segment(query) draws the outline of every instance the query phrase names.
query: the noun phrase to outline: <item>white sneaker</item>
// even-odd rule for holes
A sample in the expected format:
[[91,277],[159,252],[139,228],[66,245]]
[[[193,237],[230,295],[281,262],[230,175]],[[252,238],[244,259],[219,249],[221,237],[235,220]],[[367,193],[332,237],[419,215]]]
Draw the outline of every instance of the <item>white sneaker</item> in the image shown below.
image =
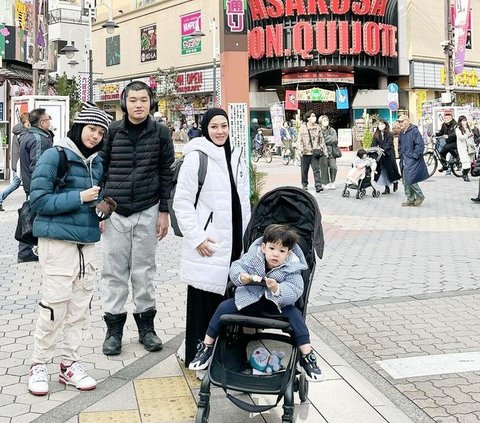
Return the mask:
[[331,187],[331,183],[327,183],[329,184],[324,185],[324,189],[328,190],[333,189]]
[[176,353],[177,358],[181,361],[184,362],[185,362],[185,339],[184,339],[181,344]]
[[78,389],[82,391],[86,391],[95,389],[97,385],[96,381],[88,375],[86,371],[83,367],[79,362],[74,362],[71,366],[65,367],[62,363],[60,366],[61,371],[59,377],[59,382],[63,384],[75,386]]
[[330,185],[330,189],[333,190],[337,189],[336,188],[335,184],[333,182],[328,185]]
[[40,396],[47,395],[49,390],[48,377],[48,372],[46,364],[36,364],[30,368],[28,382],[28,389],[31,394]]

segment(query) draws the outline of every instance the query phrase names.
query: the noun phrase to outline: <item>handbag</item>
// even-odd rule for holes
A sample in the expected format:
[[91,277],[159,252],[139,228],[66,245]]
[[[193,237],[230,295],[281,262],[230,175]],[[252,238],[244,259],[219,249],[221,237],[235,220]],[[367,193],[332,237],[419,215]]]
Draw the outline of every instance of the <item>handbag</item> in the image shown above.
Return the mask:
[[476,177],[480,176],[480,158],[476,158],[478,159],[473,160],[471,164],[471,176]]
[[310,143],[312,147],[312,154],[314,158],[319,159],[324,156],[324,152],[322,149],[318,148],[313,148],[313,143],[310,131],[311,130],[307,129],[308,131],[310,142]]
[[333,158],[340,158],[342,157],[342,153],[338,145],[333,145],[332,148],[332,154]]
[[471,142],[467,141],[467,154],[474,154],[476,151],[476,147],[472,140]]
[[33,225],[35,214],[31,209],[29,200],[26,200],[18,211],[18,219],[17,226],[15,232],[15,239],[20,242],[27,244],[34,245],[38,245],[38,238],[33,235]]

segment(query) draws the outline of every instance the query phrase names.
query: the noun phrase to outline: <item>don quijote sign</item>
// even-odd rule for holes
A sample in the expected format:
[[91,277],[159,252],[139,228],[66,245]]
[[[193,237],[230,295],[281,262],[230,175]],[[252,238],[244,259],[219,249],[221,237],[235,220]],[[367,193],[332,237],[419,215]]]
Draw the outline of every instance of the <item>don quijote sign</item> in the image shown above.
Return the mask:
[[397,57],[397,26],[386,20],[386,11],[390,0],[248,0],[252,26],[248,35],[250,58],[257,60],[267,58],[299,55],[303,59],[311,59],[314,48],[321,55],[327,56],[336,54],[353,56],[364,54],[370,56]]

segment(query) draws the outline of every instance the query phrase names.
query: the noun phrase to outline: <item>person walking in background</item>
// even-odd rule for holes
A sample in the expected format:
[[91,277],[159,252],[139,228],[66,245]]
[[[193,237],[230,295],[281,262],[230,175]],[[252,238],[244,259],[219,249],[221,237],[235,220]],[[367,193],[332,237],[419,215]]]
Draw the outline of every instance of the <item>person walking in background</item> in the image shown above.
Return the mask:
[[188,142],[189,138],[188,135],[187,124],[185,123],[183,123],[180,128],[179,133],[179,141],[183,143],[184,143]]
[[[187,304],[185,352],[179,350],[179,355],[187,367],[196,355],[198,339],[203,339],[210,320],[218,306],[224,300],[228,279],[230,264],[241,256],[243,235],[250,217],[249,186],[247,181],[248,173],[241,158],[241,151],[230,144],[228,114],[221,108],[212,108],[205,113],[201,124],[203,137],[194,139],[187,144],[184,149],[185,158],[179,174],[173,204],[179,227],[183,235],[182,255],[180,267],[180,280],[188,285],[187,294]],[[197,199],[200,152],[207,155],[207,171],[202,189]]]
[[402,171],[403,181],[407,201],[402,203],[403,207],[414,206],[420,206],[426,198],[418,183],[428,178],[428,170],[423,158],[424,148],[424,141],[416,125],[411,124],[407,115],[399,115],[398,120],[401,130],[399,137],[399,144],[400,166]]
[[336,151],[338,151],[338,139],[336,130],[329,125],[329,118],[325,115],[321,115],[318,122],[319,122],[327,152],[325,157],[320,162],[320,171],[323,187],[328,190],[332,190],[336,188],[335,183],[337,172],[336,156]]
[[458,154],[462,165],[462,169],[463,179],[466,182],[470,182],[468,175],[470,171],[471,164],[475,157],[475,153],[476,149],[474,141],[474,135],[469,126],[466,116],[462,115],[458,119],[458,123],[455,131],[456,133],[456,141]]
[[21,185],[21,181],[17,174],[17,166],[19,161],[20,153],[20,141],[22,136],[27,133],[30,127],[29,118],[29,112],[23,112],[20,116],[20,122],[13,127],[12,130],[13,135],[11,145],[11,155],[12,177],[12,181],[9,186],[4,189],[0,194],[0,212],[5,210],[3,207],[3,201]]
[[188,131],[188,136],[189,140],[194,139],[192,138],[200,137],[202,134],[201,130],[198,127],[197,123],[195,122],[194,121],[191,127]]
[[[31,207],[36,214],[33,229],[34,235],[38,237],[38,248],[43,277],[42,297],[34,337],[34,343],[27,388],[33,395],[45,395],[50,391],[47,364],[53,357],[57,340],[61,337],[62,353],[59,383],[71,385],[82,391],[95,389],[96,382],[80,363],[79,349],[82,343],[82,333],[93,295],[96,272],[94,264],[95,244],[100,239],[99,218],[96,212],[95,203],[99,199],[100,183],[103,176],[102,160],[97,156],[110,121],[109,115],[92,104],[86,104],[75,120],[65,139],[60,139],[57,145],[64,151],[53,148],[42,154],[36,166],[29,187]],[[60,154],[65,154],[67,166],[66,173],[58,182],[56,169],[60,166]]]
[[152,119],[149,114],[155,105],[154,93],[149,86],[139,81],[134,81],[127,85],[121,95],[121,106],[124,113],[124,119],[111,123],[102,153],[105,170],[105,195],[114,199],[118,206],[116,211],[109,220],[103,222],[102,251],[103,262],[102,281],[102,294],[104,317],[107,328],[103,349],[104,355],[116,355],[121,354],[123,330],[127,317],[125,306],[129,292],[129,283],[131,283],[134,308],[134,318],[138,328],[139,340],[147,351],[159,351],[162,347],[162,342],[155,332],[154,319],[156,314],[155,289],[153,279],[156,272],[155,258],[157,242],[167,235],[169,223],[168,206],[167,202],[170,196],[173,172],[170,168],[174,160],[174,149],[168,127]]
[[[32,110],[29,114],[30,127],[27,133],[23,134],[20,140],[20,161],[21,175],[23,183],[23,188],[28,199],[30,192],[30,185],[33,172],[39,159],[44,152],[53,146],[53,135],[50,130],[51,122],[51,118],[44,108],[38,108]],[[34,254],[31,245],[20,242],[18,253],[18,263],[27,262],[38,261],[38,256]]]
[[442,125],[440,130],[434,135],[437,137],[442,137],[445,141],[445,145],[441,148],[440,154],[442,162],[442,166],[439,170],[439,172],[448,171],[447,173],[448,175],[449,169],[447,163],[446,157],[449,152],[453,157],[457,157],[456,135],[456,130],[457,122],[453,118],[451,110],[444,113],[444,121]]
[[[309,169],[311,166],[313,173],[316,192],[320,192],[323,191],[322,182],[320,171],[320,161],[327,161],[327,150],[320,127],[317,123],[317,119],[315,113],[312,111],[308,111],[305,116],[306,123],[301,126],[298,138],[298,143],[302,152],[301,169],[301,181],[303,189],[308,190],[308,177]],[[326,168],[325,162],[323,165]]]
[[391,194],[390,185],[393,185],[393,192],[396,192],[398,188],[398,182],[401,178],[398,168],[396,160],[393,139],[393,134],[390,130],[389,124],[386,120],[380,119],[376,130],[373,136],[372,147],[380,147],[383,151],[383,155],[380,160],[375,177],[375,181],[380,185],[384,185],[385,187],[383,194]]
[[294,134],[291,126],[289,122],[285,121],[283,124],[282,128],[280,130],[280,134],[283,146],[282,149],[282,154],[285,156],[291,156],[292,152],[292,144],[294,140]]

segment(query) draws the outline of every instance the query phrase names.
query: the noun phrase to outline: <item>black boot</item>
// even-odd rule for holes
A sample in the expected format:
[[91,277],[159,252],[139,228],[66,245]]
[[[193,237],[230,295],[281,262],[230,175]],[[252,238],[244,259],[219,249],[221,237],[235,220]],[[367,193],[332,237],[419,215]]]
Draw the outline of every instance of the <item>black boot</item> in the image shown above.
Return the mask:
[[393,184],[393,192],[396,192],[398,189],[398,181],[395,181]]
[[104,320],[107,326],[107,331],[105,339],[103,345],[103,353],[106,355],[119,355],[121,352],[122,344],[123,328],[127,318],[127,313],[118,314],[114,314],[106,313],[104,316]]
[[388,185],[385,185],[385,189],[383,193],[382,191],[382,194],[390,194],[390,189]]
[[162,342],[155,332],[154,327],[154,319],[157,312],[154,308],[150,308],[141,313],[134,313],[133,315],[137,324],[139,335],[139,342],[143,344],[145,349],[148,351],[157,351],[161,350],[163,346]]
[[463,180],[466,182],[470,182],[470,180],[468,176],[468,174],[469,170],[467,169],[468,170],[463,170]]

